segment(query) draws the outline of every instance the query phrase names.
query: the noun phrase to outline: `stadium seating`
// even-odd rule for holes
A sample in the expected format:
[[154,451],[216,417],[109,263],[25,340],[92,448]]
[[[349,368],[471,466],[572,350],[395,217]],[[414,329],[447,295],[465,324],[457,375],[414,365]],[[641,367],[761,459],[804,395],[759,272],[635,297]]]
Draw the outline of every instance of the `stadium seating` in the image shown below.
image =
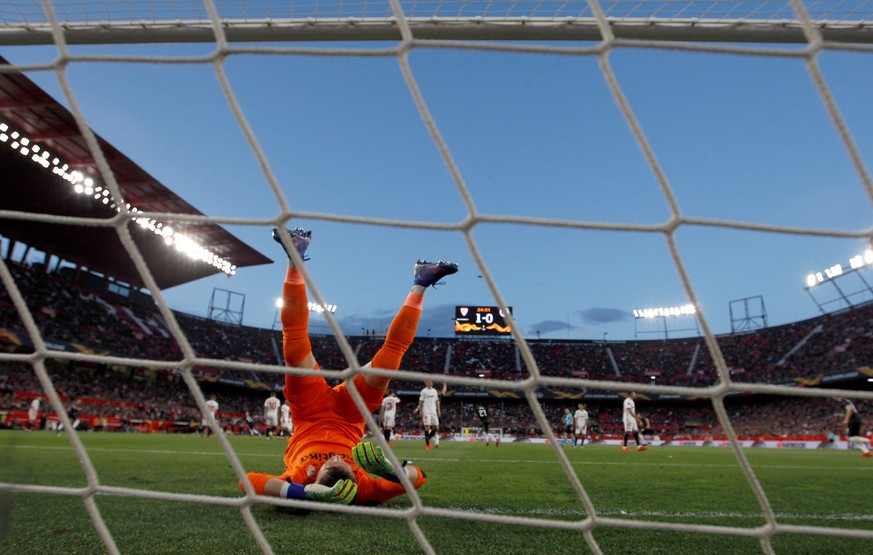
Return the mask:
[[[159,421],[200,422],[199,412],[173,364],[183,356],[159,310],[111,293],[94,291],[75,283],[67,276],[9,262],[9,268],[43,337],[54,349],[75,350],[166,362],[166,368],[150,371],[49,361],[54,384],[69,402],[79,401],[82,412],[120,422]],[[828,377],[850,374],[873,360],[873,302],[855,308],[796,323],[716,337],[732,377],[735,381],[815,386]],[[529,340],[531,350],[541,375],[615,381],[693,386],[712,385],[719,377],[702,337],[624,342]],[[431,337],[417,339],[405,357],[403,369],[431,374],[439,384],[440,375],[516,380],[524,379],[529,371],[514,342],[503,339],[473,341]],[[199,358],[281,366],[281,332],[217,322],[178,312],[173,315]],[[832,411],[825,401],[810,399],[759,399],[733,402],[736,429],[745,435],[791,433],[822,428],[819,423]],[[443,399],[443,431],[459,430],[473,422],[476,404],[489,404],[495,426],[522,437],[542,433],[524,399],[500,398],[481,386],[451,387],[451,394]],[[268,390],[281,388],[282,374],[224,369],[207,363],[194,368],[204,390],[218,392],[226,426],[239,422],[246,411],[259,416]],[[709,406],[691,403],[650,403],[645,409],[655,427],[672,435],[702,429],[714,435],[722,432]],[[43,393],[29,365],[11,363],[0,376],[0,415],[25,410],[30,398]],[[28,352],[30,340],[6,290],[0,292],[0,346],[8,351]],[[348,366],[335,338],[329,335],[312,336],[313,353],[323,368],[342,369]],[[415,430],[420,426],[412,412],[421,383],[395,379],[391,387],[400,393],[408,410],[400,410],[399,429]],[[617,402],[588,403],[593,421],[605,433],[621,429]],[[563,407],[574,407],[579,391],[556,389],[542,400],[550,422],[557,427]],[[370,361],[383,340],[370,333],[347,338],[360,364]]]

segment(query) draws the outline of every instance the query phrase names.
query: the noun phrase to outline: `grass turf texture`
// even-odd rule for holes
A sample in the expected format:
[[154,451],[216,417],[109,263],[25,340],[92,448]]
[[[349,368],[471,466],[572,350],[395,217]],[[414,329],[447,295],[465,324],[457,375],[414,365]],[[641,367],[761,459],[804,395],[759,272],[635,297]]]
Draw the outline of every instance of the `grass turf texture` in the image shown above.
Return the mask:
[[[730,448],[669,447],[626,453],[614,446],[563,447],[601,517],[667,523],[687,523],[751,528],[765,524],[761,510]],[[423,442],[395,441],[395,453],[426,469],[430,481],[419,492],[426,506],[554,521],[580,521],[586,515],[550,445],[502,443],[499,448],[483,444],[443,441],[440,448],[425,452]],[[873,531],[873,505],[869,501],[869,485],[873,480],[873,462],[854,451],[746,449],[746,453],[780,523]],[[193,435],[157,435],[84,433],[80,436],[103,485],[238,499],[237,480],[217,441]],[[121,553],[261,553],[236,507],[99,494],[96,503]],[[320,552],[324,553],[422,553],[405,519],[296,510],[259,504],[251,511],[276,553]],[[0,492],[0,553],[99,553],[106,552],[80,497],[42,493]],[[437,553],[463,554],[590,553],[581,532],[427,516],[417,521]],[[75,488],[87,486],[84,472],[66,436],[45,432],[28,433],[0,431],[0,482]],[[599,526],[593,532],[604,554],[763,553],[757,538],[749,537]],[[802,534],[779,534],[772,539],[776,553],[845,554],[870,552],[871,540]],[[229,437],[246,470],[280,473],[285,442],[257,437]],[[386,505],[392,508],[410,507],[405,495]]]

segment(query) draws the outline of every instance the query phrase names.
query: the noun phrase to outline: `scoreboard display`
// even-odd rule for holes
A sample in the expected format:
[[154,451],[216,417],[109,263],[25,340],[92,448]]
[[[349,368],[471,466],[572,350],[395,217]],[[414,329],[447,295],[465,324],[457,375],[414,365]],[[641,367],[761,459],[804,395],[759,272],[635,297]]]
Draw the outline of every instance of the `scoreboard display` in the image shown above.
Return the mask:
[[[459,336],[466,335],[491,335],[502,336],[511,334],[511,327],[504,321],[504,312],[496,306],[456,306],[454,328],[455,334]],[[511,315],[513,307],[508,307]]]

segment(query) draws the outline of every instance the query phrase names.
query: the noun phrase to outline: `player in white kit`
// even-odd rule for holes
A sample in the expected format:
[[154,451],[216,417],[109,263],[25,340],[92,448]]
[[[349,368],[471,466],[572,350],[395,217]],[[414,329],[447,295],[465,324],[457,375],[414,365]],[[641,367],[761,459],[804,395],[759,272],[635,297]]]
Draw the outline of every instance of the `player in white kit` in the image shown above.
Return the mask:
[[279,414],[281,403],[277,397],[275,392],[272,392],[264,404],[264,413],[266,429],[266,434],[269,439],[276,435],[282,434],[279,425]]
[[419,404],[414,413],[421,413],[425,436],[426,450],[432,450],[431,441],[438,432],[440,409],[439,394],[433,387],[433,381],[425,381],[425,388],[421,390]]
[[623,402],[623,420],[624,428],[623,451],[631,451],[627,444],[630,437],[633,436],[636,442],[638,451],[643,451],[648,448],[643,443],[639,431],[634,399],[637,397],[636,392],[630,392]]
[[391,436],[396,424],[396,413],[400,400],[392,390],[388,390],[382,402],[380,410],[380,421],[382,428],[384,437],[387,443],[391,446]]

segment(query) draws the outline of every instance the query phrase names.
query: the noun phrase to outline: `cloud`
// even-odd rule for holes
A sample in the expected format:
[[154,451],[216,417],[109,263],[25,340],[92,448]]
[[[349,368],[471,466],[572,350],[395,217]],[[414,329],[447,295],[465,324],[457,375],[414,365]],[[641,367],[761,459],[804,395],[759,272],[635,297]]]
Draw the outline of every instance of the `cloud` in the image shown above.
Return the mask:
[[428,329],[431,329],[431,336],[448,337],[454,336],[454,327],[455,305],[438,305],[424,308],[418,327],[418,336],[426,334]]
[[[531,336],[536,335],[538,331],[542,334],[547,334],[556,331],[564,331],[568,329],[568,324],[566,321],[554,320],[546,320],[532,325],[526,335]],[[569,329],[576,329],[576,326],[569,326]]]
[[[429,335],[433,337],[454,337],[454,321],[455,305],[438,305],[428,307],[426,306],[419,321],[417,335],[420,337]],[[339,319],[338,323],[345,333],[349,335],[361,335],[361,329],[373,330],[380,335],[385,334],[391,322],[396,315],[396,311],[383,310],[367,315],[353,315]]]
[[390,324],[396,313],[388,310],[380,310],[365,315],[357,314],[345,317],[339,318],[338,323],[346,335],[361,335],[361,329],[374,330],[380,334],[384,334]]
[[631,315],[627,311],[611,308],[598,308],[596,307],[579,311],[578,313],[583,322],[587,324],[604,324],[624,321],[630,319]]

